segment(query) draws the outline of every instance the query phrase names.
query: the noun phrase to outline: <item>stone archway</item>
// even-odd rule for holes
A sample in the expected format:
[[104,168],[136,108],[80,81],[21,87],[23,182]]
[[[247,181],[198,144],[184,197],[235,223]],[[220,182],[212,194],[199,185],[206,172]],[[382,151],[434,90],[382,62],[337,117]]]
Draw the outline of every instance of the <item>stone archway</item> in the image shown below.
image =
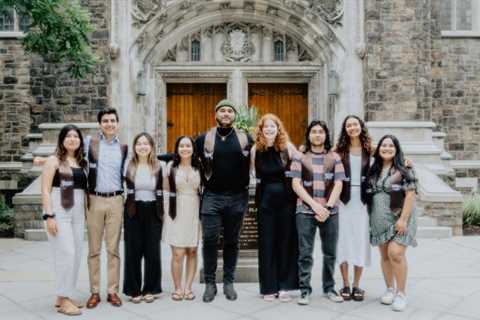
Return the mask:
[[[119,106],[122,116],[131,119],[124,131],[124,136],[128,139],[139,129],[154,132],[161,149],[165,147],[166,118],[166,83],[171,82],[221,81],[226,83],[228,96],[240,104],[246,104],[248,82],[293,82],[308,83],[309,118],[324,118],[336,125],[336,115],[349,112],[342,111],[342,99],[352,95],[335,92],[329,92],[335,84],[327,77],[332,70],[340,72],[358,44],[346,43],[345,38],[348,30],[356,30],[359,26],[342,27],[344,0],[330,0],[317,5],[315,1],[301,0],[270,0],[235,1],[183,0],[179,1],[165,0],[135,0],[126,6],[119,2],[112,2],[112,26],[112,45],[119,48],[120,55],[112,67],[112,89],[118,88],[120,95],[112,97],[114,104]],[[229,24],[247,26],[248,30],[255,28],[263,31],[251,33],[256,36],[256,51],[249,59],[215,54],[219,47],[218,38],[223,46],[230,34],[223,32],[219,38],[217,29]],[[279,63],[257,53],[261,46],[263,55],[267,46],[258,42],[258,34],[264,40],[269,37],[274,38],[276,33],[283,35],[297,52],[297,58]],[[211,47],[210,58],[195,62],[185,60],[185,38],[199,33],[199,40],[206,43],[205,48]],[[359,115],[363,112],[360,100],[356,104]],[[306,58],[299,58],[298,53],[301,49]],[[334,93],[337,99],[329,99],[329,93]],[[354,54],[357,64],[361,66],[361,60]],[[203,35],[212,40],[203,41]],[[362,92],[355,94],[361,100]],[[340,83],[344,81],[340,75]]]

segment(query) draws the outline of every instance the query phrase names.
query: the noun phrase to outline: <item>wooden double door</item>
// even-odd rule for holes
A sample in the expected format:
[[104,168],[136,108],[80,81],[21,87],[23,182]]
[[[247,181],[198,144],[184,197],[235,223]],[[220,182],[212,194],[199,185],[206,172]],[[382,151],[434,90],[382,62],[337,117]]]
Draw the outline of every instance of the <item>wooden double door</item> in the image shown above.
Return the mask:
[[[183,135],[195,136],[215,125],[214,108],[218,101],[226,97],[226,83],[197,83],[193,84],[167,84],[167,148],[169,152],[173,151],[175,142],[177,137]],[[256,106],[259,117],[266,113],[275,113],[283,122],[293,143],[297,145],[302,144],[308,117],[308,90],[306,84],[296,84],[250,83],[248,87],[248,106]]]

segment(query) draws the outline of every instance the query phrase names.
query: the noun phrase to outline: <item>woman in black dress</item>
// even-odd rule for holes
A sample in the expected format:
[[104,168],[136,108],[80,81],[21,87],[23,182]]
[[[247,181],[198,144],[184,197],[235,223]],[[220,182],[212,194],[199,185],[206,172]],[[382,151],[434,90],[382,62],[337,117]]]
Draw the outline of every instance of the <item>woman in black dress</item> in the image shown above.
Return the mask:
[[265,301],[273,301],[277,296],[283,303],[291,300],[288,291],[298,289],[298,275],[297,262],[298,250],[295,217],[295,204],[296,198],[291,188],[291,178],[289,174],[290,162],[296,150],[291,143],[282,123],[278,117],[272,114],[266,114],[259,120],[256,130],[256,143],[252,149],[252,167],[254,167],[257,181],[256,188],[256,203],[258,210],[258,244],[260,293]]

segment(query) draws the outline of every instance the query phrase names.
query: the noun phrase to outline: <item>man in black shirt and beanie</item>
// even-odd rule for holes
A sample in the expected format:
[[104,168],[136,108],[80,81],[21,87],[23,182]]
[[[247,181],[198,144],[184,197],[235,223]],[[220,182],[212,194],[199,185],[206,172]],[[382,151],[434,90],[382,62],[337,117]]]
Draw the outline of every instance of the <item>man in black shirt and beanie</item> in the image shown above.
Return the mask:
[[206,286],[202,301],[207,302],[213,301],[217,292],[216,283],[217,253],[217,244],[220,232],[223,227],[223,246],[224,294],[228,300],[237,300],[237,294],[233,286],[235,270],[238,256],[240,232],[248,202],[250,151],[253,141],[248,134],[233,127],[236,115],[235,105],[230,100],[222,100],[215,106],[215,114],[217,125],[198,137],[195,142],[200,158],[202,166],[202,178],[205,186],[201,210],[201,217],[203,236],[203,254],[204,274]]

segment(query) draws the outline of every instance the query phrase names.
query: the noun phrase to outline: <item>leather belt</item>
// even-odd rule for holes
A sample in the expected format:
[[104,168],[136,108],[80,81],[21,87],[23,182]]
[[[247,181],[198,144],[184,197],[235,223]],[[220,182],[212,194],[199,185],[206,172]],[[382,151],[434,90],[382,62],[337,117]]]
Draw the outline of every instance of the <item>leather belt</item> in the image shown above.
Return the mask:
[[99,197],[103,197],[107,198],[108,197],[112,197],[120,195],[124,194],[123,193],[123,191],[121,190],[113,192],[99,192],[89,193],[91,194]]

